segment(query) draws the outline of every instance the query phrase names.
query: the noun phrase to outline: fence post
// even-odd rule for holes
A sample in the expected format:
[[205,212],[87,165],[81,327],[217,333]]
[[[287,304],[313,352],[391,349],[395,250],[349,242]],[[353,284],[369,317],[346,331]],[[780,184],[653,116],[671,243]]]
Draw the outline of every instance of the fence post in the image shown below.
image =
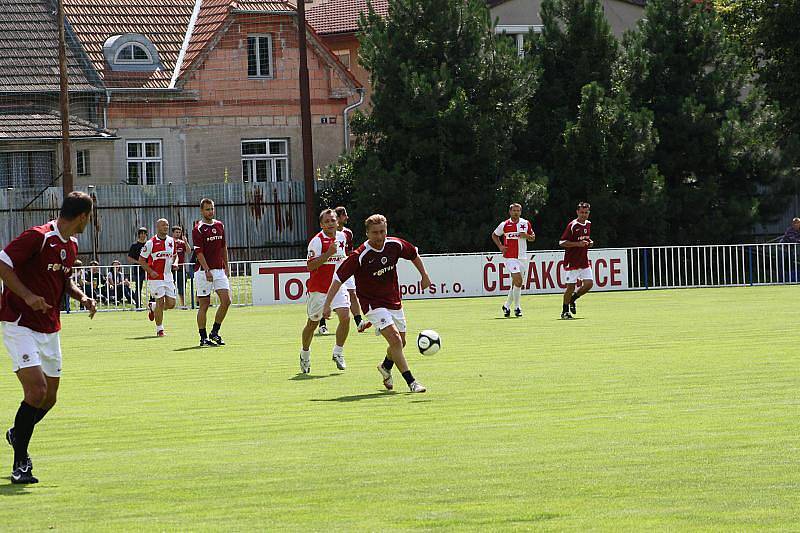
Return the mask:
[[648,275],[649,267],[649,249],[645,248],[643,249],[644,261],[644,280],[645,290],[649,289],[649,273]]
[[748,266],[749,272],[750,286],[753,286],[753,251],[752,246],[748,246]]
[[190,291],[191,309],[195,309],[195,302],[194,279],[194,264],[190,264],[191,268],[190,269],[191,274],[190,279]]

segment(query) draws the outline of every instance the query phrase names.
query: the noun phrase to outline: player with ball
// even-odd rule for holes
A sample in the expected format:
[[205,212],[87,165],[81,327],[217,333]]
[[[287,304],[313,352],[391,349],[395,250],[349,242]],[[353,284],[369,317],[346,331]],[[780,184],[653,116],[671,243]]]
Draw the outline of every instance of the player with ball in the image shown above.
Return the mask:
[[359,247],[343,262],[335,273],[324,303],[323,314],[326,318],[330,316],[332,302],[344,281],[354,275],[356,280],[356,294],[366,318],[386,339],[388,346],[385,359],[378,367],[386,389],[393,390],[392,368],[396,365],[412,392],[419,393],[427,392],[425,386],[415,380],[408,366],[403,349],[406,343],[406,321],[402,306],[396,266],[401,258],[411,261],[421,275],[421,286],[424,291],[432,284],[415,246],[399,238],[387,236],[387,220],[383,215],[375,214],[365,220],[367,241]]

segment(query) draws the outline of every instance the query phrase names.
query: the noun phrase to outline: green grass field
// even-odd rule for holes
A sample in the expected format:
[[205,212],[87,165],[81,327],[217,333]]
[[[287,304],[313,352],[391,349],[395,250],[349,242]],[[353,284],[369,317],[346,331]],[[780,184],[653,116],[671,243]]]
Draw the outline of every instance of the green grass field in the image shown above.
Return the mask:
[[[193,311],[167,313],[168,338],[158,339],[143,313],[101,313],[92,322],[84,315],[65,316],[63,335],[64,369],[58,406],[36,429],[31,451],[39,484],[23,487],[10,485],[11,449],[3,443],[1,462],[7,472],[0,481],[0,529],[5,531],[214,530],[369,531],[432,530],[609,530],[798,530],[800,517],[800,305],[800,286],[590,294],[579,302],[579,321],[559,321],[560,295],[523,297],[524,319],[499,319],[500,298],[407,302],[410,335],[429,327],[442,333],[444,349],[428,359],[409,349],[411,368],[429,393],[410,395],[397,373],[395,393],[384,392],[376,368],[386,345],[370,333],[352,336],[346,348],[348,371],[338,372],[330,359],[333,336],[314,339],[311,376],[298,375],[298,341],[305,307],[232,308],[223,330],[228,347],[197,350]],[[0,422],[10,426],[22,393],[6,359],[0,379]]]

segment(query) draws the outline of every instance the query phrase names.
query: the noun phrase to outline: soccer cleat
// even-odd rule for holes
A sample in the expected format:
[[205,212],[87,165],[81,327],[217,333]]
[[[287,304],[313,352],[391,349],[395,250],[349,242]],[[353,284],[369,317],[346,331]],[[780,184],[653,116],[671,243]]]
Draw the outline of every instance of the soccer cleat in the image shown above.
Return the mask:
[[423,393],[427,391],[426,387],[419,382],[415,380],[410,384],[409,385],[410,392],[415,393]]
[[301,372],[306,374],[310,372],[310,353],[304,356],[304,354],[301,350],[300,357],[300,366]]
[[210,340],[218,346],[224,346],[225,344],[221,336],[217,333],[216,334],[212,333],[209,337]]
[[27,462],[15,465],[11,475],[11,482],[14,484],[29,484],[38,483],[38,479],[32,475],[32,467]]
[[571,312],[565,311],[567,312],[562,312],[561,317],[561,319],[566,320],[572,320],[574,317],[569,313]]
[[377,367],[377,368],[381,375],[383,379],[383,383],[384,387],[388,390],[393,390],[393,381],[391,371],[386,370],[383,366],[381,362]]
[[505,318],[511,317],[510,316],[511,310],[504,305],[502,307],[502,311]]
[[575,300],[571,300],[569,304],[569,310],[571,314],[576,314],[576,305]]
[[516,308],[514,312],[515,317],[522,317],[523,314],[521,309],[520,308]]
[[204,347],[212,347],[217,346],[209,339],[205,338],[201,338],[200,341],[199,345],[201,348]]
[[327,335],[329,331],[326,325],[321,325],[318,329],[318,334],[321,335]]
[[363,321],[359,324],[357,329],[358,333],[361,333],[372,326],[372,323],[368,321],[365,320],[361,320]]
[[339,370],[345,370],[346,368],[346,364],[344,359],[343,354],[338,354],[334,353],[332,357],[332,359],[335,363],[336,365]]
[[157,337],[162,337],[166,336],[164,330],[158,330],[156,334]]

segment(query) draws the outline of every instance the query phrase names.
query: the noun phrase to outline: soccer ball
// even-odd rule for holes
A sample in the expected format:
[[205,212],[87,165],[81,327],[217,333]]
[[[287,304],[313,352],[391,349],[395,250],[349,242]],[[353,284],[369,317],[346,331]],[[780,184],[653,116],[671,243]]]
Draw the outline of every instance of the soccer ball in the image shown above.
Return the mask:
[[421,354],[426,355],[432,355],[438,352],[441,347],[441,339],[438,333],[432,330],[424,330],[419,333],[417,340],[417,345]]

